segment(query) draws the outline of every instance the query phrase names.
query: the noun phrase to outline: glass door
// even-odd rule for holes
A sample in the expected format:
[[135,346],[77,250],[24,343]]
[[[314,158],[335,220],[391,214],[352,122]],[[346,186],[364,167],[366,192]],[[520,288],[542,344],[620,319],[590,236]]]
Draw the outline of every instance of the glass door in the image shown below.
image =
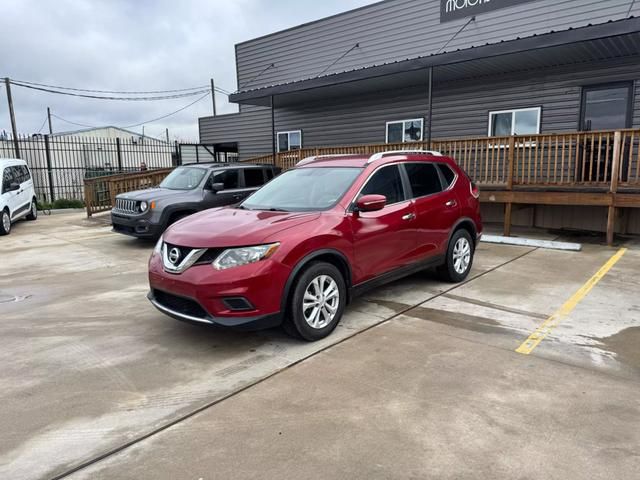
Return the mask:
[[611,84],[583,87],[582,96],[582,102],[580,126],[581,131],[612,130],[627,128],[631,128],[631,115],[632,83],[618,83]]

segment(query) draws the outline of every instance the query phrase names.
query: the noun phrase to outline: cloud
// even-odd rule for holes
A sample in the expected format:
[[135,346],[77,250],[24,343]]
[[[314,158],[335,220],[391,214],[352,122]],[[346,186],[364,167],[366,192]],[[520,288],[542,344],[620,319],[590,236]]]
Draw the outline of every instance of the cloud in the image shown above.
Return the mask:
[[[234,45],[239,42],[373,2],[369,0],[333,0],[298,2],[287,0],[123,0],[97,1],[79,0],[4,0],[0,20],[0,44],[4,46],[0,62],[0,76],[55,85],[107,90],[163,90],[208,85],[211,77],[215,78],[216,85],[230,91],[236,90]],[[45,123],[47,105],[58,116],[74,122],[95,126],[109,125],[124,126],[146,121],[176,110],[192,102],[196,97],[150,102],[122,102],[85,99],[49,94],[13,86],[12,90],[19,132],[29,134],[47,130]],[[167,119],[145,125],[145,134],[160,136],[169,127],[171,137],[197,142],[197,117],[211,115],[211,98],[207,97],[190,108]],[[10,131],[5,90],[0,87],[0,130]],[[238,110],[221,94],[216,94],[218,113],[226,113]],[[53,118],[54,131],[66,131],[81,128]]]

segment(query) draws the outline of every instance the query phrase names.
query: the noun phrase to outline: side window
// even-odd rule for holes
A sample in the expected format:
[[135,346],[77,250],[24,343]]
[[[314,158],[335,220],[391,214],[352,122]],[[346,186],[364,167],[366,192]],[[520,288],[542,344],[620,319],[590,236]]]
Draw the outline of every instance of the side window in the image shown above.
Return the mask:
[[245,168],[244,170],[245,188],[253,188],[261,186],[264,184],[264,176],[262,168]]
[[2,181],[2,193],[6,192],[13,179],[13,172],[11,168],[12,167],[8,167],[4,169]]
[[438,167],[443,175],[443,176],[445,180],[446,184],[445,188],[447,188],[452,184],[454,180],[456,175],[454,171],[447,165],[443,164],[438,164]]
[[393,204],[405,200],[405,198],[399,169],[397,165],[392,165],[382,168],[374,173],[367,182],[365,186],[361,191],[361,195],[377,194],[384,195],[387,199],[387,204]]
[[234,189],[238,188],[239,184],[238,179],[238,169],[227,169],[214,172],[212,178],[212,183],[224,183],[224,190],[230,189]]
[[29,170],[26,166],[22,166],[23,178],[23,182],[25,182],[31,179],[30,171]]
[[409,178],[413,196],[415,198],[437,193],[442,191],[442,186],[438,172],[434,164],[430,163],[407,163],[405,166],[407,174]]
[[267,181],[271,180],[274,176],[274,173],[272,168],[268,167],[269,168],[265,168],[265,172]]

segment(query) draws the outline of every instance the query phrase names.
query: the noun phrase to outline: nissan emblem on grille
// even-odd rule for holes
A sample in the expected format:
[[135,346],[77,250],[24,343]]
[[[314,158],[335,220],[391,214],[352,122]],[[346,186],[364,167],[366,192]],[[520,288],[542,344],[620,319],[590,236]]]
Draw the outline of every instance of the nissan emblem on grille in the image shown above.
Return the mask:
[[171,263],[175,265],[177,264],[180,259],[181,253],[179,249],[175,247],[169,251],[169,253],[168,258]]

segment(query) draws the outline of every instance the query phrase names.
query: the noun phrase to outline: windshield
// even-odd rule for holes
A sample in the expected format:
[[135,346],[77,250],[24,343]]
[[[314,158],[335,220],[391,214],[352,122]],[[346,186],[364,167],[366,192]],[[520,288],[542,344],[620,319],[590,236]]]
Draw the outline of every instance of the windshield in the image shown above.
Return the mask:
[[174,190],[190,190],[198,186],[207,172],[205,169],[189,167],[179,167],[174,170],[164,179],[160,185],[160,187]]
[[327,209],[337,203],[363,169],[348,167],[309,167],[290,170],[280,175],[257,191],[242,204],[241,208],[260,210],[273,210],[296,211],[321,210]]

